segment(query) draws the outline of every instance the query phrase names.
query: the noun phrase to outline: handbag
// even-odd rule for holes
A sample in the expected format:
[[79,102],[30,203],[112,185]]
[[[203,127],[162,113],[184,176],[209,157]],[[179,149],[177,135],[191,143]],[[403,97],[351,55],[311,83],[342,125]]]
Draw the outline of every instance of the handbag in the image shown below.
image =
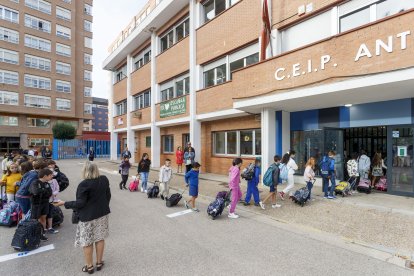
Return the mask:
[[78,224],[79,222],[79,215],[76,209],[73,209],[72,218],[72,224]]
[[187,159],[185,163],[187,165],[191,165],[192,164],[191,159]]

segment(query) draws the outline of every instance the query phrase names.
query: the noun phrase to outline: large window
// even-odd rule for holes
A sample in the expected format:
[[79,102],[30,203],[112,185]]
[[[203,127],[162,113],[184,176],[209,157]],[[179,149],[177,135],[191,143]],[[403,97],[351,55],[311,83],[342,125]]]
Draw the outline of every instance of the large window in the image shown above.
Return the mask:
[[160,40],[161,51],[159,52],[162,52],[166,50],[185,37],[188,36],[189,32],[189,19],[187,18],[169,30]]
[[84,97],[91,97],[92,95],[92,88],[90,87],[84,87]]
[[57,98],[56,101],[56,109],[62,111],[70,111],[71,109],[71,101],[67,99],[63,99]]
[[25,14],[25,26],[30,28],[34,29],[48,33],[51,33],[51,22],[35,17],[27,14]]
[[35,56],[25,54],[25,66],[30,68],[37,69],[45,71],[51,71],[51,61],[48,59],[43,58]]
[[19,42],[19,32],[12,30],[6,28],[0,27],[0,40],[16,44],[20,43]]
[[190,88],[190,79],[188,74],[185,74],[169,81],[165,83],[161,84],[160,93],[160,102],[165,101],[182,96],[186,94],[189,94]]
[[203,3],[203,10],[204,22],[206,22],[212,19],[217,16],[217,15],[233,5],[239,1],[240,0],[208,0]]
[[27,125],[30,127],[49,128],[50,126],[50,119],[40,118],[34,118],[28,117],[27,120]]
[[84,64],[89,65],[93,64],[92,63],[92,55],[85,53],[84,54]]
[[19,23],[19,15],[18,11],[13,10],[4,6],[0,6],[0,19],[1,19],[14,23]]
[[126,114],[127,110],[127,101],[123,101],[121,102],[116,104],[116,110],[115,108],[116,113],[115,116],[118,116]]
[[[44,138],[30,138],[30,143],[29,141],[30,146],[49,146],[50,144],[50,139]],[[48,119],[35,119],[38,120],[42,120],[41,124],[45,121],[50,120]],[[47,126],[42,125],[36,127],[49,127],[49,124],[45,125]]]
[[71,38],[71,29],[60,25],[56,24],[56,35],[59,37],[70,40]]
[[18,85],[19,81],[19,75],[17,72],[2,70],[0,70],[0,84],[7,84],[14,85]]
[[0,62],[8,63],[13,64],[18,64],[19,62],[19,56],[18,52],[13,51],[1,48],[0,49]]
[[51,90],[51,79],[32,75],[25,74],[24,79],[24,83],[25,87],[38,88],[38,89]]
[[226,64],[222,64],[214,68],[204,72],[204,88],[223,83],[226,81]]
[[71,11],[58,6],[56,8],[56,17],[67,21],[71,21]]
[[19,94],[15,92],[4,91],[0,91],[0,104],[11,105],[18,105],[19,98]]
[[127,64],[126,64],[120,68],[113,73],[113,82],[114,84],[121,81],[122,80],[127,77]]
[[90,32],[92,32],[92,22],[88,21],[89,20],[84,20],[84,30]]
[[92,114],[92,104],[86,103],[84,103],[84,113],[87,114]]
[[67,57],[71,57],[71,47],[67,45],[56,43],[56,53],[59,55]]
[[255,129],[253,130],[227,131],[217,132],[213,132],[213,151],[215,155],[221,155],[244,156],[254,156],[261,155],[261,129]]
[[71,65],[66,63],[60,62],[56,62],[56,73],[67,75],[70,75],[71,73]]
[[162,150],[164,154],[169,154],[174,153],[174,136],[172,135],[164,135],[166,136],[162,136]]
[[18,126],[18,117],[12,116],[8,116],[0,115],[0,126]]
[[134,57],[134,63],[135,71],[151,61],[151,47],[149,47],[142,51]]
[[84,47],[91,48],[92,48],[92,39],[88,37],[84,37]]
[[151,103],[151,91],[145,91],[147,92],[140,93],[134,96],[134,110],[137,110],[145,108],[150,107]]
[[45,1],[39,0],[25,0],[25,5],[33,9],[35,9],[48,14],[51,14],[51,3]]
[[87,4],[84,4],[84,13],[88,15],[92,15],[92,6]]
[[51,50],[51,42],[48,40],[26,34],[25,37],[25,46],[36,49],[48,52],[52,51]]
[[71,83],[66,81],[58,80],[56,80],[56,91],[58,92],[67,93],[71,93]]
[[25,94],[24,97],[24,103],[26,107],[32,107],[46,109],[50,109],[51,107],[51,98],[49,97],[35,95]]
[[92,72],[87,70],[84,70],[84,80],[89,81],[93,80],[92,79]]

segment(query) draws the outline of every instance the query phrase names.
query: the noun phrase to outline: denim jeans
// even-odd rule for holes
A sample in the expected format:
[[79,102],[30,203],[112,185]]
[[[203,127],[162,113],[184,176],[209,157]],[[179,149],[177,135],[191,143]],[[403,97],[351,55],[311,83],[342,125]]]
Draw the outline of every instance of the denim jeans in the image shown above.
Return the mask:
[[[334,191],[336,186],[335,175],[334,173],[330,173],[328,177],[322,177],[323,183],[323,188],[324,196],[327,197],[329,191],[329,196],[333,196]],[[331,181],[331,185],[329,190],[329,188],[329,181]],[[330,175],[330,179],[328,178]]]
[[16,201],[20,206],[24,215],[29,211],[31,207],[31,203],[30,198],[24,198],[16,197]]
[[149,173],[147,172],[142,172],[140,173],[141,183],[141,187],[144,189],[142,190],[147,190],[147,186],[148,178]]
[[308,181],[307,183],[306,181],[307,187],[308,191],[309,189],[309,194],[307,198],[307,200],[310,200],[311,198],[311,191],[313,187],[313,185],[312,181]]

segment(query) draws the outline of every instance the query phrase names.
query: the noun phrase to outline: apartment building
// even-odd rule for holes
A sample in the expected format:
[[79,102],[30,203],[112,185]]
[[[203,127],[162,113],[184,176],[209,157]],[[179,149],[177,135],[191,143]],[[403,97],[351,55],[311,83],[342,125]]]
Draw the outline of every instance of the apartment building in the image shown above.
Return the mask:
[[93,119],[91,120],[86,120],[85,119],[83,131],[103,132],[108,132],[108,99],[93,97],[92,100],[92,113]]
[[0,153],[17,149],[21,145],[24,149],[31,145],[35,147],[52,146],[52,127],[57,122],[65,122],[75,125],[80,136],[82,132],[83,121],[92,119],[92,100],[91,96],[92,82],[91,76],[92,70],[92,0],[57,0],[53,1],[43,0],[5,0],[0,2]]
[[352,153],[365,149],[371,157],[380,152],[387,163],[388,193],[414,196],[413,146],[414,142],[414,30],[411,23],[414,19],[414,1],[378,0],[316,0],[312,1],[280,0],[266,0],[271,29],[270,42],[263,61],[260,45],[263,25],[263,1],[251,0],[173,0],[148,2],[109,48],[110,53],[102,67],[109,71],[112,84],[110,94],[110,127],[112,143],[111,158],[116,159],[117,145],[128,146],[137,161],[144,152],[149,152],[153,167],[158,167],[166,157],[175,160],[174,153],[177,147],[191,141],[204,172],[226,174],[233,158],[241,156],[246,164],[261,155],[263,168],[267,168],[276,154],[282,155],[290,149],[296,150],[296,161],[299,165],[298,181],[302,182],[300,175],[307,160],[312,156],[319,159],[330,150],[336,151],[337,178],[347,178],[346,163]]

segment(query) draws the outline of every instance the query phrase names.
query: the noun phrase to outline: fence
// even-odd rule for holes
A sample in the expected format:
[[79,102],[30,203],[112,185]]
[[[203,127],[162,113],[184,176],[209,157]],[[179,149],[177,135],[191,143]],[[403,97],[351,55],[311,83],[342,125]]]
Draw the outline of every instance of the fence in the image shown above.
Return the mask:
[[66,159],[74,159],[85,158],[88,156],[91,146],[95,151],[95,158],[110,158],[110,141],[90,140],[78,140],[76,139],[72,140],[68,140],[62,141],[64,140],[53,139],[53,160]]

